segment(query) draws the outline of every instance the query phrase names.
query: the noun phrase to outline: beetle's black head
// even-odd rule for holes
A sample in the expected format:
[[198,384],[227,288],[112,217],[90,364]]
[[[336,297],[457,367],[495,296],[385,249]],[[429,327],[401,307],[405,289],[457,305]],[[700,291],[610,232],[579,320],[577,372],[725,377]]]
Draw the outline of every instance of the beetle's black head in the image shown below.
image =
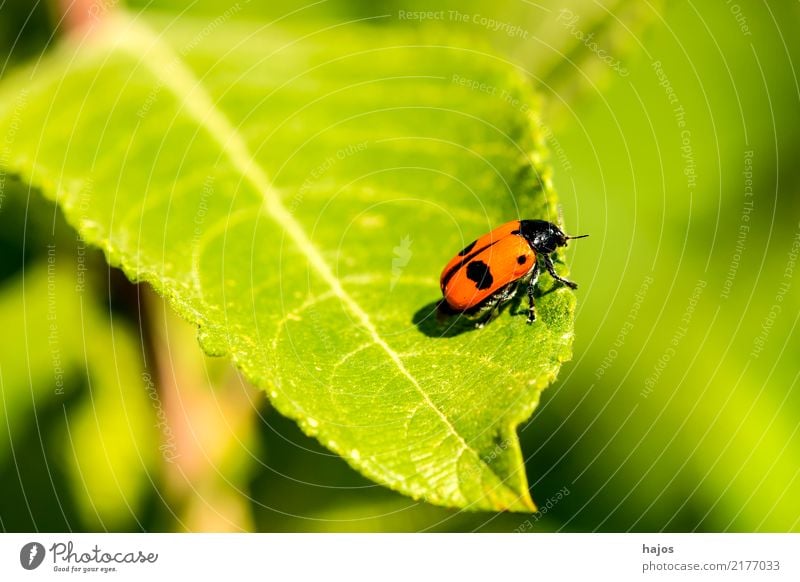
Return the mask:
[[552,253],[559,247],[566,246],[569,239],[582,238],[589,235],[584,235],[572,237],[565,235],[559,227],[552,223],[542,220],[520,220],[520,234],[528,241],[535,252],[546,254]]

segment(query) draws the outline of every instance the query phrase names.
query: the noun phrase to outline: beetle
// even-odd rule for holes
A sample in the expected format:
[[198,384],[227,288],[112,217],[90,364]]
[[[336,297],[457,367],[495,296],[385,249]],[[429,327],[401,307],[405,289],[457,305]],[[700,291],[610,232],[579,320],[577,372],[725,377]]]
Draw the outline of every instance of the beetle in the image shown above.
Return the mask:
[[577,284],[558,275],[555,270],[551,256],[560,247],[566,246],[568,240],[583,238],[589,235],[567,236],[558,226],[545,220],[523,219],[508,222],[473,241],[448,262],[441,273],[440,282],[443,299],[439,304],[439,313],[449,315],[461,313],[471,318],[479,319],[475,327],[481,327],[497,316],[501,307],[515,297],[519,289],[526,285],[529,303],[527,323],[531,325],[536,320],[534,294],[540,270],[540,262],[554,279],[572,289],[577,289]]

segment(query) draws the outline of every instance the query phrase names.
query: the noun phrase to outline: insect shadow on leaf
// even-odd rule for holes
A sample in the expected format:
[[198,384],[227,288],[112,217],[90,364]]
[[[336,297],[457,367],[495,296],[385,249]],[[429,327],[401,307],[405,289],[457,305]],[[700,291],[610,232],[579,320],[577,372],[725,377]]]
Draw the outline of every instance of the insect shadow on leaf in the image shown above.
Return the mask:
[[[413,315],[412,322],[422,333],[429,337],[440,338],[448,338],[457,336],[468,332],[481,330],[476,325],[480,320],[465,314],[453,311],[443,304],[444,300],[440,299],[429,303],[421,308]],[[491,318],[487,325],[500,324],[494,321],[507,310],[510,316],[527,318],[528,310],[522,305],[526,294],[518,292],[515,296],[506,303],[498,308],[497,316]],[[544,297],[557,290],[559,285],[551,283],[546,276],[547,283],[538,285],[534,293],[536,298]]]
[[[430,337],[441,338],[455,337],[464,333],[479,330],[475,323],[481,321],[462,313],[450,311],[446,306],[442,307],[442,300],[437,300],[425,305],[414,314],[412,321],[421,332]],[[498,315],[507,309],[513,315],[525,314],[519,309],[520,299],[519,295],[498,309]]]

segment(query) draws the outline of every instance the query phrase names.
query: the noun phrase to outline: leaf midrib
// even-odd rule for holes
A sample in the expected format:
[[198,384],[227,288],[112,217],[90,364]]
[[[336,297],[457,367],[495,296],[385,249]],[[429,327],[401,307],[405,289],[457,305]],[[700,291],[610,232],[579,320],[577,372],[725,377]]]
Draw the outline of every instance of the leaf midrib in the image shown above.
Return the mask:
[[[191,117],[215,140],[234,166],[262,196],[266,215],[282,227],[300,251],[325,282],[369,334],[373,342],[383,350],[399,371],[411,384],[425,403],[437,416],[460,445],[460,453],[469,452],[476,458],[477,462],[497,478],[501,487],[511,490],[502,478],[485,463],[477,450],[469,445],[406,367],[398,353],[381,337],[366,311],[347,293],[322,256],[291,213],[285,208],[263,169],[251,153],[243,138],[216,105],[188,66],[156,35],[143,25],[123,16],[109,18],[106,40],[112,39],[114,47],[144,62],[146,67],[182,104]],[[142,46],[148,46],[154,55],[147,59],[140,59]],[[527,498],[526,492],[511,491],[524,502]],[[162,63],[169,63],[164,67],[158,67]]]

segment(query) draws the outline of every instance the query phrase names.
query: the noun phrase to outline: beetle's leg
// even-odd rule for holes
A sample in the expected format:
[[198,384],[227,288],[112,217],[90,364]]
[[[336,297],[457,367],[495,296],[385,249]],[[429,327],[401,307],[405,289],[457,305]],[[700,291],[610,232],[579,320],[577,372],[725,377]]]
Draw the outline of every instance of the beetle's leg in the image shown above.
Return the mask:
[[481,320],[475,323],[475,329],[481,329],[488,323],[495,319],[499,313],[499,308],[497,304],[495,304],[489,310],[487,315]]
[[578,285],[573,282],[561,277],[556,273],[552,260],[548,254],[543,254],[543,259],[548,272],[554,279],[562,283],[568,287],[572,289],[577,289]]
[[536,319],[535,309],[534,292],[538,280],[539,270],[538,261],[532,271],[530,279],[527,286],[527,294],[529,301],[529,305],[527,323],[532,324]]
[[482,319],[475,324],[475,326],[478,330],[482,328],[497,317],[503,304],[499,294],[502,294],[502,290],[497,292],[499,296],[492,298],[492,306],[489,307],[487,315]]
[[490,303],[486,308],[488,313],[484,318],[475,324],[475,327],[479,329],[483,327],[498,316],[502,307],[515,297],[518,285],[517,282],[513,282],[500,289],[489,299]]

